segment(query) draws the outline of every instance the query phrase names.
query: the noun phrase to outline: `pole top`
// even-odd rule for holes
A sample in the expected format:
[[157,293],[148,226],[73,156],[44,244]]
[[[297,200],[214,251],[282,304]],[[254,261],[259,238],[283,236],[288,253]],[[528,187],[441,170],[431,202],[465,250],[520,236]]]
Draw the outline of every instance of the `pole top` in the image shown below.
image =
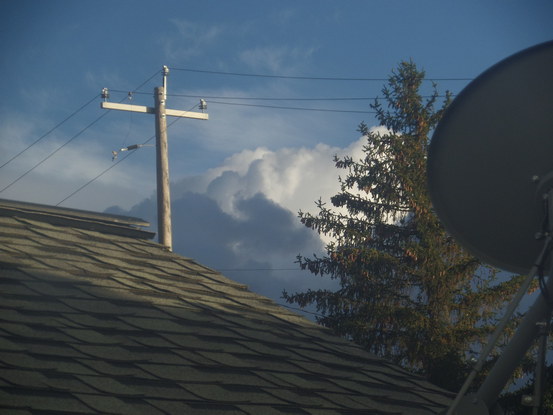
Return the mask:
[[163,98],[164,102],[166,100],[167,88],[167,77],[169,73],[169,68],[165,65],[163,65],[162,70],[163,79],[162,80],[163,89],[164,89],[163,94]]

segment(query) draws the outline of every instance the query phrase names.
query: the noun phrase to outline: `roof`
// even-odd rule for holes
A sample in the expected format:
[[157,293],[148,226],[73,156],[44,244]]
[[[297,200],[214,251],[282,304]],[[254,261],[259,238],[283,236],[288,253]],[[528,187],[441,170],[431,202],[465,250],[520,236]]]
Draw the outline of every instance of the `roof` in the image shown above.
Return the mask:
[[0,200],[0,411],[4,414],[94,414],[368,414],[435,414],[447,407],[452,395],[334,335],[328,330],[302,317],[191,259],[170,252],[151,240],[154,234],[140,229],[147,224],[138,219]]

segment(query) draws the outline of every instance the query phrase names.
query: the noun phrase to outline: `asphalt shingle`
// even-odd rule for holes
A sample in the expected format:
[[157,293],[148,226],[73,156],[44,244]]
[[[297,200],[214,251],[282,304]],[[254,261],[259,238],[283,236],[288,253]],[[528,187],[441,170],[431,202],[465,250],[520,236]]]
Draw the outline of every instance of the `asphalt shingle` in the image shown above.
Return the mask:
[[0,379],[0,413],[26,414],[53,411],[58,413],[153,414],[365,414],[436,414],[446,407],[453,395],[386,362],[265,298],[250,292],[247,288],[192,260],[167,251],[150,240],[153,234],[138,229],[145,223],[136,219],[0,200]]

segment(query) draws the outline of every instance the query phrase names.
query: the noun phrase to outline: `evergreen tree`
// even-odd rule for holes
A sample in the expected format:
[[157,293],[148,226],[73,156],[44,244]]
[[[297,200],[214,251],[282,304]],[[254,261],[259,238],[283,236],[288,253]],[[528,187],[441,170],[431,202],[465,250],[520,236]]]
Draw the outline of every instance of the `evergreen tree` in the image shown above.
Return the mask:
[[[525,396],[534,396],[534,379],[531,381],[517,391],[509,392],[500,397],[499,402],[503,410],[505,415],[529,415],[534,414],[533,407],[531,406],[525,406],[523,398]],[[545,387],[542,398],[542,410],[539,414],[553,414],[553,365],[550,365],[545,368]]]
[[337,279],[340,288],[335,291],[321,289],[283,295],[287,302],[305,306],[314,304],[321,315],[319,322],[377,354],[424,375],[441,386],[456,390],[465,378],[468,356],[472,350],[478,351],[493,328],[497,313],[517,288],[520,278],[515,277],[503,282],[497,280],[495,269],[484,265],[466,252],[446,233],[432,209],[427,188],[426,161],[429,136],[452,98],[449,91],[440,105],[437,86],[433,83],[430,97],[422,97],[421,90],[425,75],[413,62],[401,62],[382,90],[384,105],[378,100],[371,105],[381,126],[385,127],[385,133],[372,130],[363,122],[358,129],[367,139],[362,160],[355,160],[350,157],[335,158],[336,167],[346,172],[345,177],[339,179],[341,191],[331,198],[332,208],[319,199],[317,203],[318,214],[298,213],[302,224],[332,239],[326,247],[326,254],[321,257],[298,256],[299,265],[315,274]]

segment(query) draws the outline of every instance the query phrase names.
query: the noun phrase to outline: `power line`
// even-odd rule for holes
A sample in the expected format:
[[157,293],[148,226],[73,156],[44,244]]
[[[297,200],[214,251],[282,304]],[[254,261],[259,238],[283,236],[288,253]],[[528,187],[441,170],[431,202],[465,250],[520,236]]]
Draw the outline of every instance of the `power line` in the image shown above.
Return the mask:
[[[56,204],[55,206],[58,206],[79,192],[96,180],[98,179],[117,165],[133,154],[136,150],[132,150],[134,151],[130,152],[116,162],[114,163],[109,167],[104,170],[96,176],[74,191],[67,196]],[[143,144],[145,144],[152,140],[155,136],[153,136],[148,140]]]
[[137,87],[135,88],[131,91],[129,92],[133,93],[138,90],[146,84],[156,76],[159,74],[159,71],[156,71],[148,78]]
[[[217,99],[240,100],[245,100],[254,101],[258,100],[271,101],[331,101],[366,100],[374,100],[380,97],[352,97],[322,98],[281,98],[259,97],[239,97],[217,96],[192,95],[184,94],[167,94],[167,96],[194,98]],[[258,104],[251,104],[217,101],[209,101],[209,104],[239,106],[275,109],[322,112],[345,113],[372,114],[376,114],[376,111],[350,110],[323,108],[295,107]],[[109,90],[112,92],[127,92],[122,90]],[[139,91],[135,93],[150,94],[148,93]],[[438,99],[440,97],[447,97],[444,95],[437,95]],[[423,97],[429,98],[432,96],[424,96]]]
[[323,318],[326,317],[322,314],[305,310],[305,309],[298,307],[290,306],[290,305],[278,302],[274,302],[278,305],[295,311],[299,311],[299,312],[313,315],[317,317]]
[[[308,97],[304,98],[298,97],[267,97],[233,96],[212,96],[200,95],[178,94],[170,94],[167,96],[184,97],[193,98],[216,99],[241,100],[266,101],[372,101],[382,99],[382,97]],[[431,98],[435,95],[421,95],[422,98]],[[445,98],[447,95],[436,95],[437,98]],[[455,94],[451,95],[455,97]]]
[[[388,78],[369,78],[347,77],[326,77],[304,76],[273,75],[267,74],[231,72],[207,70],[203,70],[191,68],[184,68],[170,67],[171,70],[201,73],[217,75],[248,77],[273,78],[284,79],[309,80],[324,81],[388,81]],[[424,78],[428,81],[470,81],[474,78]]]
[[31,144],[12,157],[7,161],[4,164],[0,165],[0,169],[4,167],[10,163],[18,157],[24,153],[47,136],[66,122],[82,110],[94,101],[100,94],[96,94],[93,98],[76,110],[71,114],[51,129],[41,136]]
[[[181,68],[170,68],[176,70],[242,76],[251,76],[277,78],[306,79],[321,80],[374,80],[387,81],[387,79],[369,78],[331,78],[301,77],[293,77],[277,75],[270,75],[250,74],[227,72],[205,71],[195,69]],[[347,113],[355,113],[374,114],[374,111],[340,110],[317,108],[291,107],[254,104],[235,103],[215,101],[209,101],[213,104],[226,105],[247,106],[265,108],[308,111],[338,112]],[[233,99],[237,100],[241,99],[258,100],[281,100],[312,101],[365,100],[373,100],[376,98],[368,97],[347,97],[325,98],[273,98],[261,97],[257,98],[253,97],[210,97],[202,96],[202,98]],[[58,206],[79,192],[98,179],[117,165],[132,155],[137,150],[134,150],[100,173],[56,204]],[[138,90],[155,76],[157,76],[157,71],[131,93],[136,94],[151,94],[151,93]],[[166,94],[169,96],[191,97],[196,98],[200,96],[196,95],[175,94]],[[452,78],[444,78],[440,80],[468,80],[470,79]],[[110,92],[117,92],[128,93],[128,91],[118,90],[111,89]],[[170,127],[181,118],[177,118],[167,126]],[[156,136],[152,136],[141,145],[146,144]],[[198,106],[195,104],[189,111]]]
[[38,167],[53,156],[63,148],[70,143],[95,124],[103,118],[103,117],[109,113],[106,112],[101,115],[72,137],[67,141],[36,164],[31,168],[10,183],[2,189],[0,191],[2,193]]
[[[308,97],[304,98],[298,97],[266,97],[244,96],[213,96],[201,94],[186,94],[168,93],[167,97],[179,97],[192,98],[215,99],[238,100],[263,101],[373,101],[377,99],[381,99],[383,97]],[[133,94],[153,95],[152,93],[144,91],[134,91]],[[128,91],[114,89],[110,89],[110,92],[123,93],[128,94]],[[422,95],[421,98],[430,98],[434,95]],[[436,95],[437,98],[445,98],[447,95]],[[455,94],[451,95],[455,97]]]
[[[232,96],[202,96],[202,98],[207,99],[217,99],[240,100],[267,101],[370,101],[376,99],[375,97],[315,97],[303,98],[295,97],[297,98],[287,97],[264,97]],[[172,96],[181,97],[185,97],[196,98],[200,96],[181,94],[175,94]]]
[[[86,103],[80,107],[67,117],[28,146],[8,160],[4,164],[0,165],[0,169],[4,167],[10,163],[25,152],[62,125],[86,107],[94,101],[99,95],[97,94]],[[156,71],[153,75],[148,78],[137,87],[134,90],[138,90],[156,76],[158,72]],[[0,190],[0,194],[1,192],[5,189]]]
[[[120,163],[132,155],[133,155],[136,150],[137,149],[133,150],[104,170],[96,176],[74,191],[67,196],[56,204],[55,206],[58,206],[82,190],[108,172]],[[144,142],[142,145],[146,144],[156,137],[154,135]]]
[[270,105],[252,104],[238,103],[215,101],[211,101],[208,103],[213,104],[225,105],[242,106],[262,108],[278,109],[293,110],[310,111],[327,112],[331,112],[350,113],[371,114],[375,114],[375,111],[348,110],[333,109],[315,108],[296,107],[278,106]]
[[[83,129],[73,136],[67,141],[24,173],[0,190],[0,194],[1,193],[8,189],[28,174],[34,170],[42,164],[53,156],[63,148],[78,137],[88,129],[101,120],[101,119],[110,112],[105,112],[93,121]],[[20,154],[21,154],[37,142],[39,141],[70,118],[97,98],[98,95],[95,95],[93,99],[92,99],[63,121],[56,126],[50,131],[41,137],[32,144],[27,149],[23,150]],[[159,73],[156,71],[153,75],[148,78],[143,82],[135,89],[139,89],[143,86]],[[10,160],[2,166],[0,168],[12,161]],[[12,158],[13,159],[19,156],[19,154]]]
[[[305,98],[295,97],[265,97],[233,96],[219,96],[180,94],[169,94],[167,96],[192,98],[215,99],[239,100],[262,101],[373,101],[378,99],[382,99],[382,97],[309,97]],[[431,98],[434,96],[426,95],[422,95],[421,98]],[[436,95],[437,98],[445,98],[447,95]]]
[[[277,101],[343,101],[372,100],[377,99],[374,97],[313,97],[309,98],[287,97],[260,97],[238,96],[214,96],[195,94],[186,94],[168,93],[167,96],[174,97],[196,98],[213,99],[245,100],[254,100]],[[151,95],[151,92],[140,91],[136,91],[135,94]],[[127,93],[127,91],[122,90],[110,89],[110,92],[123,93]]]
[[[112,169],[117,165],[131,156],[135,153],[136,149],[130,152],[113,164],[104,170],[96,176],[74,191],[59,202],[54,206],[58,206],[73,196],[78,193],[108,172]],[[171,127],[174,124],[182,118],[175,118],[172,122],[168,124],[167,128]],[[142,146],[148,143],[155,138],[155,134],[148,139],[139,146]],[[199,106],[196,104],[187,111],[191,111]]]

